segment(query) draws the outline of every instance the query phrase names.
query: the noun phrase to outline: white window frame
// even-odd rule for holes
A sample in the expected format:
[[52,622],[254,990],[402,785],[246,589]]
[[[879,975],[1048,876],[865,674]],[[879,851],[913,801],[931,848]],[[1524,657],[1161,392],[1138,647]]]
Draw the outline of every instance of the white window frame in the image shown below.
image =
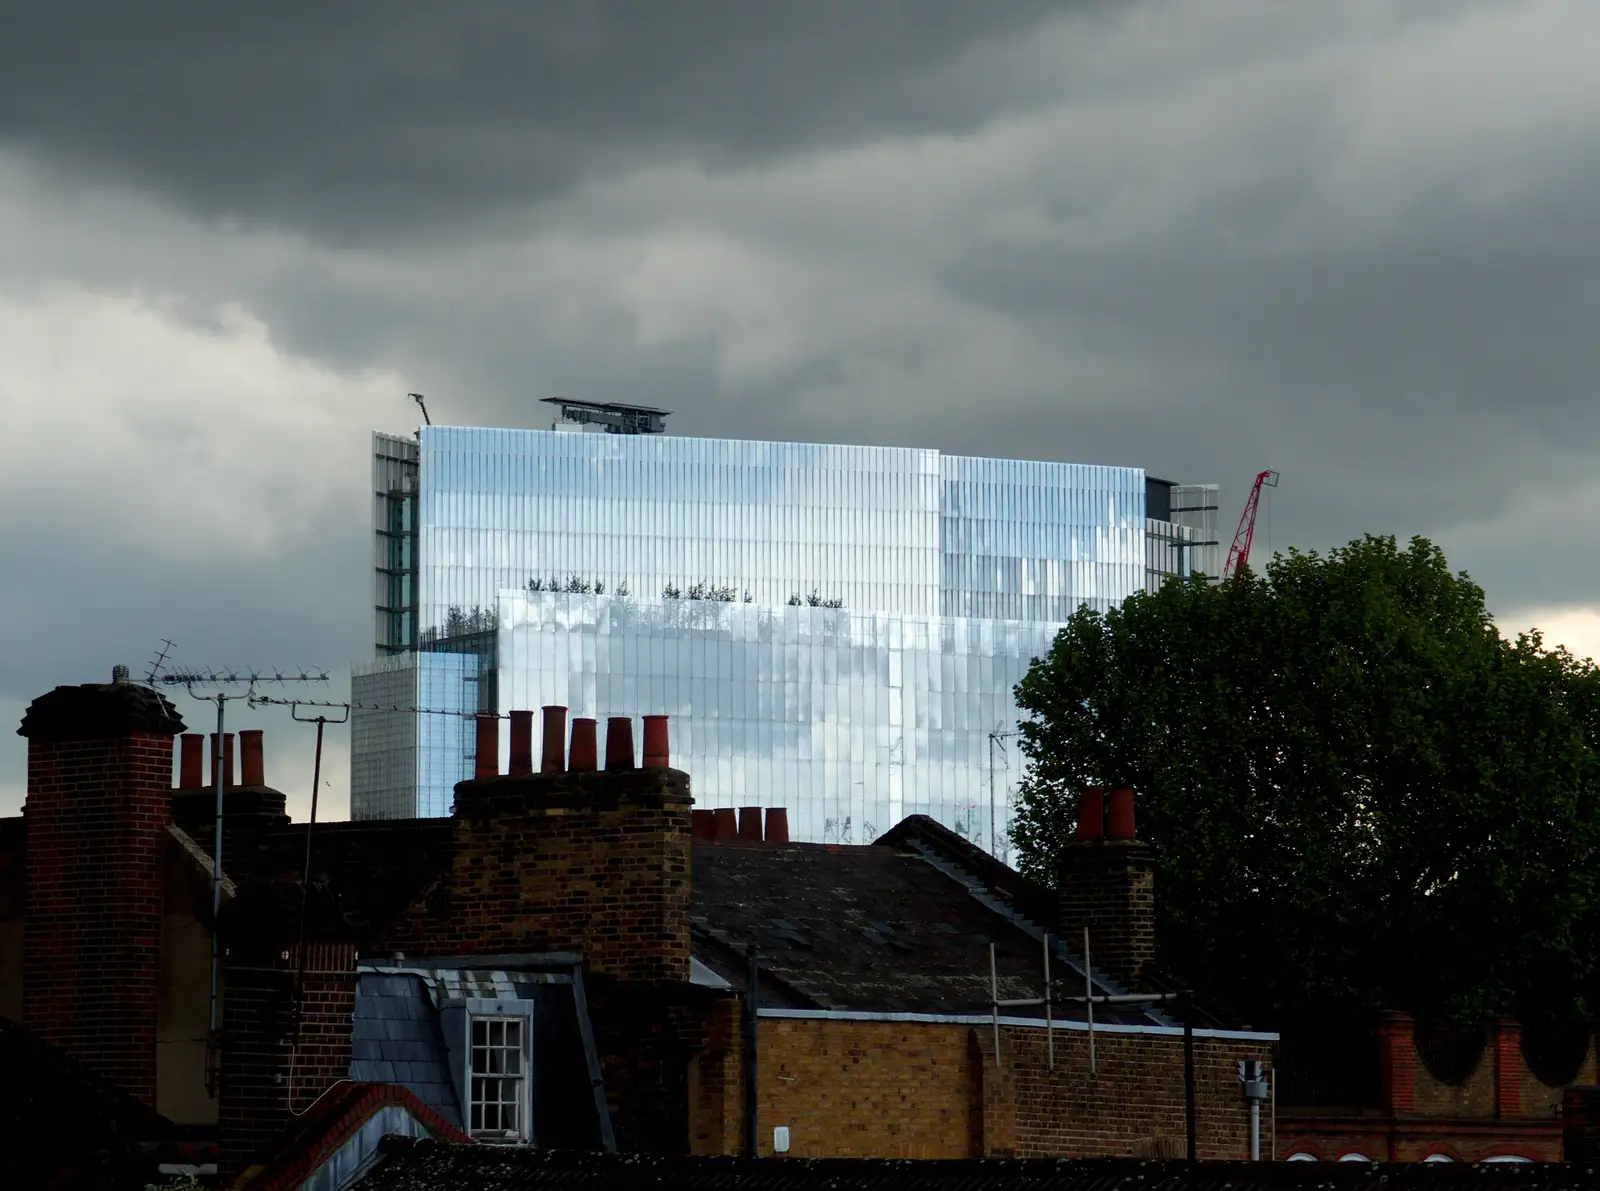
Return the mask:
[[[528,1138],[530,1110],[529,1017],[514,1013],[472,1013],[468,1015],[467,1090],[463,1103],[469,1134],[477,1141],[523,1142]],[[481,1116],[491,1104],[503,1112],[508,1107],[514,1116],[513,1128],[489,1128],[481,1123]],[[491,1100],[480,1098],[480,1080],[486,1085],[493,1081],[501,1092],[506,1081],[513,1081],[513,1095],[508,1099],[502,1095]],[[515,1038],[508,1043],[505,1035],[514,1031]]]
[[[527,1145],[533,1141],[533,1096],[538,1093],[534,1085],[533,1023],[536,1007],[534,1001],[517,998],[444,998],[440,1003],[440,1017],[463,1130],[476,1139],[488,1144]],[[506,1019],[520,1021],[522,1074],[518,1103],[517,1131],[474,1130],[472,1109],[474,1084],[473,1057],[474,1023],[487,1019]]]

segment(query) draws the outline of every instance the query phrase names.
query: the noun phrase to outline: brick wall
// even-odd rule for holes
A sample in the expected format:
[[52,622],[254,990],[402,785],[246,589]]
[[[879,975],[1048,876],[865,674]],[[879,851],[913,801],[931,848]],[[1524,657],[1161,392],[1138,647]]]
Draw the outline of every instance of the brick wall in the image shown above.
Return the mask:
[[944,1024],[775,1019],[762,1019],[758,1041],[760,1152],[772,1153],[773,1126],[788,1125],[791,1131],[791,1155],[801,1157],[947,1158],[972,1156],[982,1133],[977,1117],[969,1027]]
[[713,1046],[713,1004],[728,997],[724,994],[688,984],[617,982],[601,976],[587,982],[586,991],[598,1057],[618,1148],[624,1152],[683,1154],[691,1152],[696,1096],[690,1075],[696,1059]]
[[331,1086],[349,1075],[356,982],[356,953],[352,943],[315,942],[307,944],[305,976],[301,987],[298,1043],[295,1031],[295,988],[299,957],[298,944],[244,948],[229,946],[224,969],[226,997],[222,1036],[219,1132],[219,1173],[226,1178],[242,1171],[280,1136],[294,1113],[301,1113]]
[[1057,930],[1070,946],[1081,948],[1085,928],[1089,930],[1093,965],[1124,985],[1136,986],[1144,968],[1153,956],[1155,896],[1153,858],[1148,845],[1133,839],[1095,839],[1075,841],[1064,849],[1058,872],[1057,903]]
[[738,998],[730,994],[719,997],[707,1005],[705,1042],[703,1048],[689,1059],[687,1084],[689,1099],[689,1152],[699,1155],[742,1154],[743,1066],[741,1044],[742,1005]]
[[1277,1123],[1276,1154],[1279,1159],[1306,1153],[1319,1160],[1334,1161],[1347,1154],[1359,1154],[1376,1161],[1418,1162],[1436,1154],[1460,1162],[1476,1162],[1489,1157],[1516,1155],[1539,1161],[1560,1161],[1562,1154],[1562,1121],[1558,1118],[1505,1121],[1439,1120],[1376,1118],[1348,1110],[1343,1116],[1327,1114],[1306,1115],[1297,1109],[1281,1110]]
[[26,911],[23,971],[23,1020],[42,1036],[153,1107],[156,1094],[156,1017],[168,800],[172,763],[172,737],[166,734],[138,733],[111,739],[30,740],[28,760]]
[[590,972],[625,980],[687,982],[689,977],[690,807],[689,775],[670,769],[501,776],[457,785],[453,853],[448,878],[426,907],[395,931],[390,944],[414,953],[483,954],[522,951],[582,951]]
[[[978,1069],[985,1085],[985,1100],[1009,1100],[1014,1106],[1013,1149],[986,1145],[987,1153],[1024,1156],[1125,1156],[1157,1149],[1186,1148],[1184,1045],[1182,1036],[1147,1033],[1130,1034],[1096,1031],[1095,1066],[1091,1074],[1086,1031],[1056,1032],[1052,1070],[1043,1030],[1017,1028],[1001,1030],[1001,1066],[994,1064],[992,1034],[978,1029],[974,1037],[986,1060]],[[1202,1159],[1248,1159],[1249,1112],[1238,1077],[1236,1062],[1246,1057],[1272,1062],[1271,1043],[1201,1037],[1194,1041],[1197,1155]],[[1263,1145],[1270,1126],[1270,1112],[1263,1112]],[[1009,1086],[988,1090],[997,1081]]]
[[[1151,1153],[1162,1145],[1181,1154],[1185,1143],[1183,1037],[1161,1034],[1096,1034],[1096,1073],[1089,1073],[1087,1036],[1081,1031],[1056,1031],[1054,1071],[1049,1066],[1044,1031],[1022,1027],[1001,1028],[1001,1064],[996,1067],[990,1028],[954,1024],[766,1019],[760,1025],[760,1138],[762,1153],[771,1153],[773,1126],[791,1127],[791,1155],[805,1157],[1122,1156]],[[1195,1041],[1197,1138],[1200,1157],[1240,1159],[1248,1157],[1248,1111],[1235,1066],[1241,1058],[1272,1059],[1271,1044],[1201,1037]],[[1270,1111],[1262,1122],[1264,1150],[1270,1139]]]
[[[1561,1152],[1560,1121],[1562,1089],[1542,1083],[1529,1067],[1521,1049],[1521,1028],[1515,1021],[1503,1020],[1491,1025],[1482,1054],[1472,1071],[1456,1082],[1446,1083],[1432,1073],[1417,1050],[1413,1021],[1408,1013],[1390,1012],[1379,1023],[1378,1044],[1383,1104],[1373,1109],[1282,1107],[1278,1115],[1278,1156],[1301,1152],[1331,1160],[1349,1152],[1396,1161],[1419,1161],[1435,1153],[1459,1161],[1478,1161],[1489,1156],[1514,1155],[1555,1161]],[[1596,1052],[1592,1041],[1574,1082],[1582,1084],[1596,1079]]]

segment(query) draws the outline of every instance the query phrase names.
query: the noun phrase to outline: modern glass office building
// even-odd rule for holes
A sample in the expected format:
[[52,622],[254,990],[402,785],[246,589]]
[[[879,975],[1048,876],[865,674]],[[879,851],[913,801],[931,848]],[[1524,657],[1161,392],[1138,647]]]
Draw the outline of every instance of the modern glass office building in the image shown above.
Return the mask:
[[356,817],[447,813],[453,782],[471,774],[471,740],[459,712],[566,705],[574,715],[671,714],[674,762],[692,773],[699,805],[786,805],[797,838],[862,841],[913,812],[927,813],[1002,853],[1019,765],[1012,688],[1079,605],[1107,608],[1173,573],[1218,572],[1214,487],[1169,485],[1133,468],[951,456],[934,450],[704,439],[648,434],[424,427],[416,438],[375,435],[376,663],[357,669],[356,702],[427,708],[401,728],[402,713],[358,711],[353,739],[352,800]]

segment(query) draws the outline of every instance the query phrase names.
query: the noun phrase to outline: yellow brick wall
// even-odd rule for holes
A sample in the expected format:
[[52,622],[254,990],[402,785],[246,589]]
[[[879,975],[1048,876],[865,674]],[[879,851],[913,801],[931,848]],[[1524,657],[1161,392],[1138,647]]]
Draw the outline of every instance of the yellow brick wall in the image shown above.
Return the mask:
[[790,1130],[790,1156],[943,1158],[970,1157],[977,1142],[974,1126],[974,1084],[967,1026],[943,1024],[762,1019],[759,1032],[760,1140],[763,1153],[772,1153],[773,1127],[786,1124]]

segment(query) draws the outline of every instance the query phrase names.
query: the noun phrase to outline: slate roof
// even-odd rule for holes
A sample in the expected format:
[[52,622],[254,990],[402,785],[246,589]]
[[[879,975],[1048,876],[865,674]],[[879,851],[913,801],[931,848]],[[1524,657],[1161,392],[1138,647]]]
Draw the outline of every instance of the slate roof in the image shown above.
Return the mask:
[[[989,943],[995,944],[1000,999],[1041,997],[1044,979],[1043,930],[1002,899],[993,897],[971,873],[906,836],[899,845],[846,846],[696,840],[693,858],[692,933],[696,955],[737,989],[745,987],[746,946],[757,946],[762,975],[761,1003],[776,1007],[972,1015],[990,1013]],[[1058,997],[1084,991],[1081,956],[1055,941],[1051,964]],[[1135,1009],[1112,1012],[1100,1009],[1096,1020],[1151,1023],[1154,1019]],[[1042,1008],[1009,1008],[1007,1016],[1043,1016]],[[1082,1018],[1082,1011],[1057,1006],[1056,1018]],[[1111,990],[1107,982],[1096,980],[1096,993]]]
[[[966,1014],[989,1013],[988,944],[994,941],[1001,998],[1039,997],[1043,991],[1042,921],[1048,921],[1051,894],[925,816],[913,816],[873,845],[855,846],[694,841],[691,919],[695,956],[736,990],[745,987],[746,946],[755,942],[762,958],[764,1006],[782,1008]],[[335,822],[315,827],[312,873],[326,873],[363,945],[380,937],[382,929],[437,880],[449,864],[450,819]],[[253,831],[247,844],[225,841],[224,869],[265,877],[303,864],[304,824]],[[1081,957],[1058,940],[1053,947],[1052,977],[1082,991]],[[1158,1014],[1101,1009],[1096,1017],[1103,1022],[1170,1022]],[[1042,1016],[1042,1009],[1007,1009],[1011,1016]],[[1123,990],[1097,978],[1095,992]],[[1058,1007],[1057,1018],[1081,1017],[1081,1013]]]
[[[694,957],[736,990],[744,987],[745,947],[756,944],[765,976],[761,1001],[770,1008],[970,1014],[989,1012],[988,943],[994,941],[1002,1000],[1043,995],[1042,929],[1050,919],[1053,894],[925,816],[911,816],[870,846],[694,841],[691,920]],[[449,866],[452,826],[450,819],[335,822],[316,825],[313,837],[312,876],[325,875],[364,954],[381,941],[386,927],[438,882]],[[305,825],[256,826],[224,841],[224,871],[241,886],[298,870],[304,861]],[[0,820],[0,914],[10,898],[20,903],[23,820]],[[1052,970],[1060,996],[1082,991],[1081,957],[1072,947],[1054,940]],[[1172,1024],[1175,1019],[1157,1010],[1098,1009],[1097,1020]],[[209,824],[194,830],[200,854],[210,854]],[[1225,1027],[1237,1024],[1201,1010],[1200,1024]],[[1097,975],[1096,993],[1125,991]],[[1009,1016],[1041,1016],[1042,1010],[1014,1008]],[[1071,1019],[1082,1013],[1061,1005],[1054,1016]],[[1149,983],[1171,990],[1177,986],[1158,977]]]
[[957,1160],[684,1158],[452,1145],[391,1137],[380,1143],[380,1159],[360,1184],[362,1191],[490,1191],[602,1191],[672,1188],[676,1191],[963,1191],[1458,1191],[1589,1191],[1600,1187],[1596,1169],[1558,1164],[1497,1165],[1427,1164],[1186,1162],[1121,1159],[985,1159]]
[[421,977],[410,974],[363,973],[359,978],[356,1009],[353,1021],[351,1079],[358,1081],[406,1085],[429,1108],[455,1127],[462,1127],[460,1111],[452,1084],[437,1011]]
[[[318,822],[313,831],[311,868],[314,880],[325,874],[360,945],[369,944],[449,867],[452,824],[450,818],[406,820]],[[304,863],[307,825],[298,823],[242,833],[238,839],[224,831],[223,871],[242,883],[249,879],[271,878],[283,873],[298,871]],[[209,825],[195,830],[196,840],[209,852],[212,833]]]

